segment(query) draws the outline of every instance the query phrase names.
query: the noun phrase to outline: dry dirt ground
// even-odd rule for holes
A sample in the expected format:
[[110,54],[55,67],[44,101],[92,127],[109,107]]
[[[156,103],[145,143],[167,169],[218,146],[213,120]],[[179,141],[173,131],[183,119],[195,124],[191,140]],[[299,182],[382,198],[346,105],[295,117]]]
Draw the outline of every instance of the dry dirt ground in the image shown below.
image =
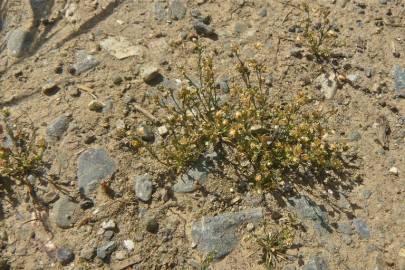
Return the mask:
[[[49,210],[42,213],[46,226],[35,220],[34,210],[21,194],[18,205],[13,206],[1,196],[0,234],[0,269],[208,269],[201,266],[206,255],[191,234],[192,223],[204,217],[255,208],[260,209],[269,231],[277,230],[293,214],[300,224],[295,230],[294,246],[279,259],[275,269],[405,269],[405,129],[404,76],[405,69],[405,2],[401,0],[337,0],[309,1],[311,7],[328,6],[336,42],[330,50],[335,56],[327,63],[318,63],[297,49],[296,41],[304,14],[288,3],[298,4],[304,1],[225,0],[165,1],[139,0],[1,0],[0,106],[15,115],[24,115],[32,120],[39,135],[46,137],[48,141],[45,159],[50,164],[45,173],[53,176],[77,201],[69,201],[50,185],[38,187],[38,196],[47,200]],[[117,135],[119,129],[131,130],[151,121],[134,106],[139,106],[159,117],[151,99],[159,85],[171,85],[185,81],[178,67],[185,66],[190,75],[194,75],[197,59],[194,41],[196,37],[214,56],[219,81],[229,78],[229,84],[236,83],[231,45],[239,44],[243,57],[257,57],[269,67],[268,79],[272,89],[286,95],[304,88],[319,99],[316,103],[328,117],[328,123],[337,139],[346,141],[359,158],[353,160],[357,177],[350,190],[323,190],[317,187],[302,191],[314,204],[302,199],[295,207],[276,200],[272,195],[254,188],[240,189],[234,177],[224,178],[210,173],[206,188],[189,193],[172,192],[173,184],[160,165],[145,151],[131,152]],[[264,223],[245,224],[236,227],[237,244],[227,256],[209,263],[210,269],[265,269],[260,250],[252,235],[263,231]],[[89,200],[79,196],[78,174],[89,164],[79,165],[79,158],[90,149],[104,149],[102,160],[92,170],[107,171],[105,180],[116,194],[112,200],[98,186]],[[340,82],[333,98],[324,99],[316,82],[318,75],[332,73],[347,77]],[[148,173],[153,184],[152,198],[145,203],[133,194],[133,178]],[[217,34],[207,37],[195,32],[193,25],[197,10],[211,17],[210,25]],[[152,83],[146,84],[142,78],[145,66],[157,67],[161,76]],[[61,131],[56,139],[48,135],[53,123],[64,115]],[[388,124],[387,145],[383,149],[381,128]],[[91,100],[100,101],[101,110],[89,110]],[[110,37],[119,45],[113,53],[106,42]],[[26,36],[23,44],[12,34],[17,29]],[[106,243],[114,243],[105,257],[101,249]],[[57,223],[58,217],[68,223],[67,229]],[[155,140],[157,144],[161,138],[154,125]],[[124,239],[134,243],[133,249],[124,245]],[[264,45],[259,54],[255,48],[256,42]]]

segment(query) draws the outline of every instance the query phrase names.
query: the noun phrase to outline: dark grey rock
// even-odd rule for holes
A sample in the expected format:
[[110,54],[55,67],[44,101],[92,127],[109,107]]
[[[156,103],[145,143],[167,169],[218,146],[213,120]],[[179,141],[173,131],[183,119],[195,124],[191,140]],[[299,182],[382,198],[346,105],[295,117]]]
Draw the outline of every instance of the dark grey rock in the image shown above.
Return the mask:
[[68,128],[69,126],[70,118],[64,115],[60,116],[51,122],[51,123],[48,127],[46,133],[49,138],[54,139],[60,139],[65,132]]
[[207,155],[203,158],[198,161],[197,164],[186,173],[178,177],[177,182],[173,187],[173,191],[177,193],[189,193],[195,191],[197,188],[197,183],[200,185],[204,185],[208,177],[209,172],[215,167],[215,162],[217,158],[217,154],[213,153],[211,157]]
[[353,131],[348,134],[348,139],[351,141],[359,141],[361,138],[361,134],[357,131]]
[[262,17],[266,17],[268,12],[267,13],[267,9],[265,8],[261,8],[259,11],[258,15]]
[[94,68],[95,67],[100,64],[100,61],[93,56],[89,54],[85,51],[83,50],[79,50],[76,54],[76,60],[75,64],[71,68],[70,72],[75,75],[79,75]]
[[194,20],[193,23],[193,27],[197,33],[198,34],[202,36],[210,37],[215,35],[215,30],[211,26],[204,23],[198,20]]
[[202,15],[200,11],[195,9],[191,11],[191,16],[195,19],[200,21],[207,25],[209,25],[211,21],[211,17],[208,15],[206,16]]
[[117,74],[113,76],[112,79],[112,80],[115,85],[119,85],[123,82],[123,78],[119,75]]
[[405,68],[403,68],[397,65],[397,66],[394,67],[394,75],[395,87],[396,95],[400,97],[405,97]]
[[9,33],[7,41],[7,47],[9,55],[15,57],[21,57],[25,53],[29,46],[29,33],[26,31],[22,29],[15,29]]
[[152,194],[153,184],[152,186],[151,176],[147,174],[146,174],[134,177],[134,188],[137,198],[145,202],[148,202],[151,198]]
[[196,221],[192,223],[191,235],[194,242],[197,246],[197,249],[206,253],[213,253],[215,258],[220,258],[225,256],[231,252],[234,249],[238,242],[238,237],[235,235],[237,230],[242,224],[250,222],[257,222],[261,220],[263,216],[263,208],[256,208],[236,213],[226,213],[211,217],[204,217],[200,220]]
[[71,201],[68,197],[64,196],[63,196],[56,202],[53,208],[53,212],[55,220],[55,222],[59,227],[64,229],[72,227],[77,220],[80,215],[81,211],[81,209],[79,205]]
[[362,219],[357,218],[353,220],[353,223],[358,234],[359,234],[360,238],[364,239],[368,239],[370,236],[370,231],[367,225]]
[[108,153],[105,149],[94,149],[90,148],[82,153],[78,158],[77,167],[77,173],[79,190],[84,193],[87,193],[94,189],[99,183],[101,181],[110,177],[115,173],[116,169],[115,162],[111,158]]
[[102,260],[107,260],[116,249],[117,248],[117,244],[113,241],[109,241],[97,248],[96,253],[97,257],[101,259]]
[[311,258],[307,264],[301,269],[303,270],[327,270],[328,268],[326,261],[322,258],[318,256],[314,256],[316,257]]
[[306,196],[296,196],[288,199],[288,204],[290,209],[297,213],[298,217],[304,220],[309,220],[315,222],[315,228],[320,228],[322,227],[330,231],[330,227],[328,224],[328,218],[326,213],[309,198]]
[[149,218],[146,222],[146,231],[150,232],[151,233],[156,234],[159,230],[159,224],[156,220],[155,218]]
[[74,259],[74,254],[72,250],[68,248],[64,247],[60,247],[62,248],[58,248],[56,252],[56,259],[63,265],[67,265],[73,261]]
[[176,20],[180,20],[184,18],[186,14],[186,7],[182,0],[172,0],[170,4],[170,9],[169,7],[170,12],[170,15],[171,19]]

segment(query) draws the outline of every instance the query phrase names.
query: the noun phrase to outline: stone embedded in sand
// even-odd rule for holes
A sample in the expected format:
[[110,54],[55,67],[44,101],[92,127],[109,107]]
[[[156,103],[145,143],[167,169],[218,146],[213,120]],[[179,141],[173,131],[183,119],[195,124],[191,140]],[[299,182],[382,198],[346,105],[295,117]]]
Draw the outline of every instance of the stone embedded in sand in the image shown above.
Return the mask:
[[160,76],[161,76],[159,70],[156,66],[148,64],[142,67],[141,67],[140,71],[141,77],[144,82],[149,83]]
[[79,50],[76,54],[76,63],[71,67],[70,72],[74,75],[79,75],[94,68],[95,67],[100,64],[100,61],[93,56],[89,54],[85,51],[83,50]]
[[46,133],[49,138],[54,139],[60,139],[67,129],[68,129],[70,120],[68,116],[62,115],[53,120],[49,126],[48,127]]
[[311,258],[307,264],[301,269],[303,270],[327,270],[328,268],[326,261],[322,258],[318,256],[314,256],[316,257]]
[[353,225],[354,225],[356,230],[360,237],[360,238],[364,239],[368,239],[370,236],[370,231],[366,223],[362,220],[358,218],[357,218],[353,220]]
[[226,213],[211,217],[204,217],[200,220],[193,222],[191,234],[193,241],[197,246],[197,249],[206,253],[213,253],[215,258],[220,258],[225,256],[231,252],[236,246],[238,242],[238,238],[236,234],[238,228],[243,224],[251,222],[259,222],[263,217],[263,208],[256,208],[235,213]]
[[27,49],[28,47],[28,43],[29,33],[26,31],[22,29],[16,29],[12,31],[9,34],[7,41],[7,47],[9,55],[17,58],[22,56]]
[[171,19],[176,20],[180,20],[184,18],[186,14],[186,7],[182,0],[172,0],[170,4],[170,9],[169,7],[170,12],[170,15]]
[[112,241],[108,241],[110,242],[107,242],[103,245],[97,248],[96,253],[97,257],[98,257],[102,260],[106,260],[107,258],[111,256],[112,253],[116,250],[117,246],[116,242]]
[[405,97],[405,68],[401,68],[400,66],[396,65],[394,68],[394,78],[396,95],[400,97]]
[[321,89],[321,91],[324,95],[326,100],[327,99],[332,99],[335,95],[337,91],[337,85],[336,76],[333,74],[322,74],[316,78],[315,82],[320,85]]
[[107,51],[113,56],[120,60],[123,59],[127,58],[132,56],[143,57],[144,52],[144,48],[145,47],[132,45],[129,41],[122,37],[109,37],[100,42],[100,44],[101,48]]
[[53,213],[56,225],[61,228],[66,229],[72,227],[78,219],[79,216],[82,211],[81,210],[79,205],[71,201],[68,197],[64,196],[63,196],[56,202],[53,208]]
[[116,170],[116,166],[114,160],[112,160],[107,151],[103,148],[99,149],[92,149],[92,148],[85,151],[79,156],[77,164],[77,173],[79,189],[82,192],[87,193],[94,189],[101,181],[110,178],[114,174]]
[[74,260],[74,254],[72,250],[68,248],[64,247],[60,247],[62,248],[58,248],[56,252],[56,258],[62,265],[66,265],[70,263]]
[[134,177],[134,188],[137,198],[141,200],[142,201],[147,202],[151,199],[153,186],[152,185],[151,176],[147,174],[146,174]]

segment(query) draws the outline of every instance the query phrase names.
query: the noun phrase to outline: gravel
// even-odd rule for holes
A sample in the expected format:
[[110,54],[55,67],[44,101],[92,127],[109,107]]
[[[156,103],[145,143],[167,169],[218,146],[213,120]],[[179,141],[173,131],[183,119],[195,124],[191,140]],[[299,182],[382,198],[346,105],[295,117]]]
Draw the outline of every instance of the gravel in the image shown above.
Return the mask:
[[73,261],[74,259],[74,254],[72,250],[68,248],[64,247],[60,247],[62,248],[58,248],[56,252],[56,259],[63,265],[67,265]]
[[153,184],[152,186],[151,176],[147,174],[146,174],[134,177],[134,188],[137,198],[141,200],[141,201],[148,202],[151,198],[152,194]]

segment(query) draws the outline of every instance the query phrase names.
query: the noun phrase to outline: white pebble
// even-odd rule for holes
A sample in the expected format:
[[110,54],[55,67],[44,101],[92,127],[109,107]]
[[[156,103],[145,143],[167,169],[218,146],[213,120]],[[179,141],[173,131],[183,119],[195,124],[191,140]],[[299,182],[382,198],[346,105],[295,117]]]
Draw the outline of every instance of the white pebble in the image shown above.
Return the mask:
[[399,172],[398,168],[394,167],[391,167],[389,171],[390,173],[394,175],[398,175],[399,173]]
[[112,220],[107,220],[109,221],[104,221],[102,224],[102,228],[106,230],[110,230],[115,229],[116,225],[114,221]]
[[132,240],[128,239],[129,240],[124,240],[123,243],[124,247],[129,251],[133,251],[134,249],[134,242]]

